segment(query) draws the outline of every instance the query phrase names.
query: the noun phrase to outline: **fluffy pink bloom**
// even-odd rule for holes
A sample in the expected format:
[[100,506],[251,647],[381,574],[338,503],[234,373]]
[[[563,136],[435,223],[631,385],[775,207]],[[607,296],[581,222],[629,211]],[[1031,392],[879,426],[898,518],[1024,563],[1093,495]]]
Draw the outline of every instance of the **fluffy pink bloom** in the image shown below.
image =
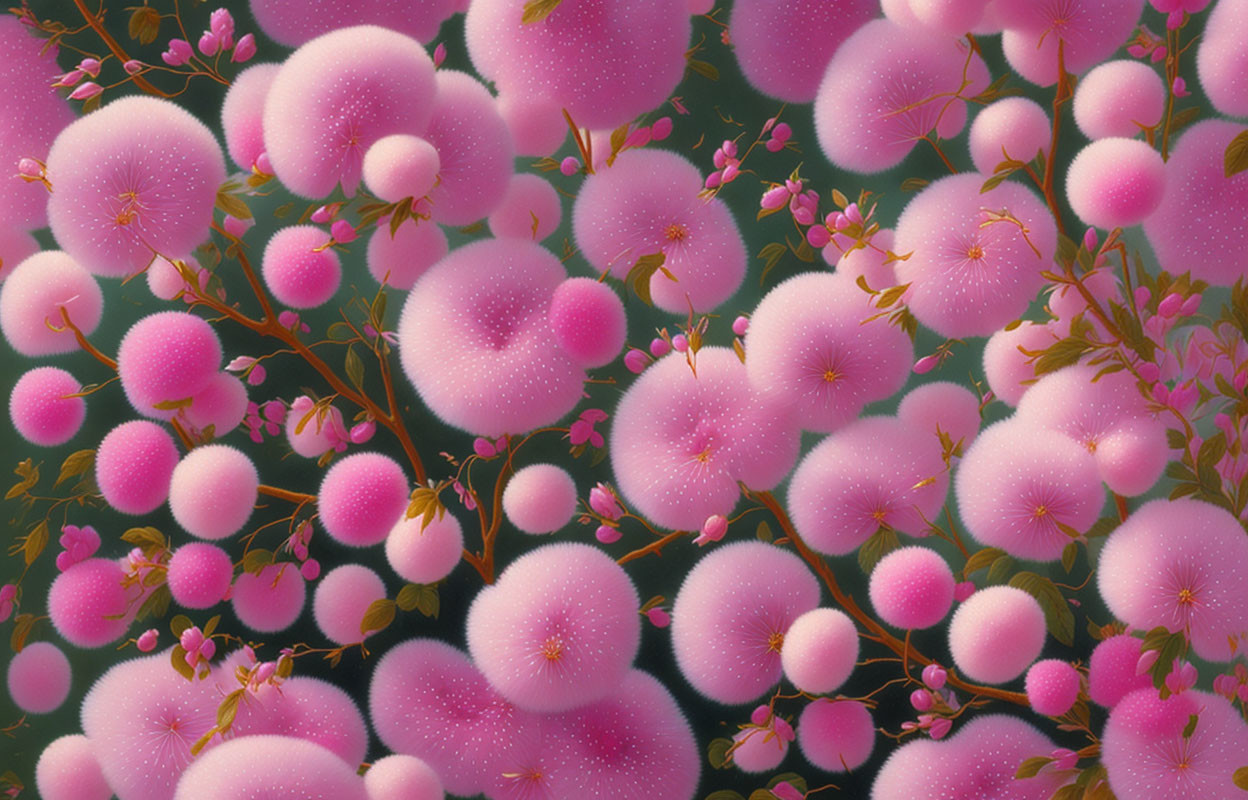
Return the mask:
[[231,594],[232,609],[241,622],[249,628],[262,633],[273,633],[286,629],[296,621],[302,612],[306,597],[305,581],[293,562],[265,566],[258,574],[244,573],[238,576],[234,583]]
[[[906,303],[921,323],[945,337],[987,336],[1023,313],[1042,285],[1041,272],[1049,267],[1056,244],[1056,227],[1045,204],[1029,189],[1009,181],[981,194],[983,175],[959,174],[939,179],[922,190],[904,209],[897,223],[894,252],[914,254],[907,260],[894,264],[899,283],[910,283]],[[1028,229],[1026,233],[1014,221],[993,218],[1006,212]]]
[[[1155,690],[1150,688],[1131,692],[1111,712],[1102,737],[1103,761],[1108,771],[1109,780],[1116,794],[1150,800],[1185,796],[1198,797],[1233,797],[1236,791],[1230,777],[1242,763],[1242,755],[1248,747],[1248,729],[1236,709],[1222,697],[1192,690],[1160,701]],[[1192,716],[1196,714],[1196,726],[1190,737],[1184,737],[1183,732]]]
[[947,615],[953,604],[954,578],[950,567],[936,551],[925,547],[907,546],[890,552],[876,564],[870,575],[869,592],[872,604],[878,616],[889,624],[902,629],[920,629],[930,627],[938,623]]
[[174,552],[167,566],[167,584],[175,602],[184,608],[197,609],[210,608],[222,600],[225,596],[233,579],[233,564],[228,552],[215,545],[198,542],[191,542],[179,546]]
[[315,308],[328,302],[337,291],[341,280],[340,256],[328,245],[330,238],[322,228],[310,225],[296,225],[282,228],[269,239],[264,251],[261,270],[265,283],[274,298],[281,304],[300,309]]
[[512,524],[525,533],[534,534],[553,533],[568,525],[577,509],[577,489],[572,477],[565,469],[549,464],[533,464],[520,469],[508,481],[502,498],[503,510]]
[[669,312],[686,314],[691,304],[695,312],[709,311],[728,299],[739,287],[746,270],[746,251],[731,213],[722,201],[698,198],[702,180],[696,166],[671,151],[648,149],[627,151],[617,158],[613,167],[602,169],[583,183],[573,210],[573,228],[577,244],[593,268],[623,279],[640,257],[662,253],[665,257],[663,266],[676,280],[656,270],[649,285],[655,304]]
[[1076,124],[1087,137],[1094,140],[1109,137],[1135,137],[1143,128],[1154,127],[1161,121],[1166,100],[1166,88],[1157,70],[1150,66],[1128,58],[1103,63],[1093,68],[1079,81],[1074,95],[1073,112]]
[[1112,708],[1125,696],[1136,689],[1152,687],[1151,675],[1137,671],[1141,650],[1142,640],[1126,633],[1104,639],[1095,647],[1089,660],[1088,681],[1088,694],[1092,701],[1107,708]]
[[701,559],[685,577],[672,608],[671,637],[678,667],[687,680],[702,694],[720,703],[735,704],[751,701],[775,685],[781,675],[781,653],[786,633],[795,620],[818,605],[819,585],[804,563],[794,553],[757,541],[744,541],[716,548]]
[[467,796],[478,793],[508,760],[512,752],[531,743],[538,734],[538,718],[518,709],[495,691],[462,651],[435,639],[413,639],[391,649],[374,667],[370,691],[370,719],[379,738],[391,750],[421,758],[436,770],[447,792]]
[[78,734],[63,736],[55,740],[44,748],[35,767],[35,786],[39,797],[45,800],[108,800],[114,795],[104,778],[90,742],[85,736]]
[[423,134],[431,118],[436,87],[432,62],[420,44],[392,30],[366,25],[333,31],[307,43],[286,59],[272,83],[265,104],[263,127],[266,153],[279,180],[292,191],[307,198],[326,198],[339,183],[351,195],[360,181],[364,154],[375,141],[391,133]]
[[29,442],[44,447],[59,445],[69,441],[79,430],[85,418],[86,408],[85,398],[69,396],[81,392],[82,386],[71,374],[60,368],[45,366],[26,371],[14,385],[9,401],[10,418],[16,431]]
[[502,201],[489,216],[488,222],[491,233],[498,238],[510,237],[542,241],[559,227],[562,221],[562,202],[558,193],[548,181],[536,175],[521,173],[512,176]]
[[1143,141],[1125,138],[1103,138],[1083,148],[1068,167],[1066,187],[1068,200],[1078,217],[1089,225],[1102,228],[1127,227],[1141,223],[1155,211],[1163,199],[1168,171],[1159,153]]
[[418,3],[411,3],[404,0],[256,0],[250,6],[251,13],[262,31],[270,38],[283,45],[295,47],[325,33],[352,25],[382,25],[427,44],[435,38],[442,22],[461,7],[457,0],[428,0]]
[[954,484],[959,510],[967,532],[982,544],[998,547],[1017,557],[1045,561],[1057,560],[1072,537],[1060,525],[1082,534],[1097,520],[1105,495],[1095,463],[1083,447],[1056,431],[1036,426],[1023,417],[997,423],[982,432],[963,458]]
[[34,254],[17,264],[0,286],[0,331],[13,349],[25,356],[41,356],[68,352],[78,348],[73,333],[67,330],[52,330],[47,323],[63,328],[62,307],[68,313],[72,322],[87,336],[95,330],[102,316],[103,296],[99,285],[89,272],[67,253],[50,250]]
[[788,102],[809,103],[814,100],[826,65],[846,38],[878,13],[875,3],[868,0],[838,0],[831,2],[816,0],[785,0],[781,3],[762,0],[744,0],[733,5],[729,24],[734,52],[747,81],[762,93]]
[[1000,585],[979,590],[964,602],[955,613],[949,627],[949,643],[955,664],[964,675],[974,680],[995,684],[1008,682],[1020,676],[1040,654],[1046,638],[1045,617],[1036,599],[1021,589]]
[[255,465],[245,453],[229,445],[209,444],[194,449],[185,455],[173,471],[170,484],[169,507],[179,525],[189,533],[200,538],[212,540],[224,539],[240,531],[250,517],[258,496],[259,477]]
[[466,73],[450,70],[439,70],[436,75],[437,92],[434,99],[432,116],[425,137],[437,150],[440,160],[439,183],[430,193],[433,220],[447,225],[466,225],[490,214],[501,204],[506,194],[513,173],[514,148],[509,130],[497,109],[497,103],[481,83]]
[[704,346],[696,355],[696,378],[681,353],[666,355],[634,382],[617,405],[609,449],[617,487],[624,500],[659,526],[696,531],[711,514],[729,514],[739,500],[738,480],[759,491],[774,487],[788,472],[797,456],[798,436],[785,408],[751,389],[746,380],[746,369],[730,349]]
[[523,7],[505,0],[485,0],[470,4],[465,23],[468,52],[479,74],[496,84],[501,95],[514,95],[519,102],[540,103],[557,120],[565,107],[580,126],[611,129],[665,102],[685,72],[684,51],[690,46],[691,20],[685,4],[668,0],[643,0],[639,2],[566,0],[539,24],[522,24]]
[[624,570],[599,549],[586,544],[562,543],[541,547],[512,562],[494,585],[483,590],[472,604],[467,625],[469,650],[485,677],[505,698],[523,708],[538,711],[564,711],[600,698],[622,677],[636,654],[640,638],[639,597]]
[[823,770],[831,772],[851,771],[861,766],[870,756],[874,746],[876,731],[871,714],[865,705],[857,701],[833,700],[824,698],[811,702],[803,709],[797,724],[797,742],[804,756],[810,763]]
[[1229,660],[1233,654],[1228,638],[1244,633],[1244,620],[1248,615],[1248,601],[1238,587],[1248,580],[1248,543],[1231,513],[1211,504],[1185,498],[1173,501],[1154,500],[1140,507],[1110,536],[1102,550],[1098,565],[1098,585],[1102,597],[1113,614],[1134,627],[1145,629],[1160,626],[1187,633],[1197,654],[1207,660]]
[[370,800],[364,782],[356,773],[355,765],[347,763],[319,745],[290,736],[257,736],[238,739],[220,745],[196,760],[186,771],[172,800],[230,800],[263,792],[312,800]]
[[1046,659],[1035,663],[1028,670],[1025,683],[1027,696],[1033,710],[1038,713],[1050,716],[1061,716],[1071,709],[1078,698],[1081,679],[1077,670],[1068,662],[1058,659]]
[[883,320],[864,321],[879,312],[869,304],[869,296],[845,276],[811,272],[788,279],[767,293],[754,312],[746,338],[746,370],[752,385],[771,399],[791,407],[799,425],[808,430],[833,431],[858,415],[865,405],[892,395],[906,382],[914,349],[904,330]]
[[914,536],[926,534],[927,526],[923,519],[935,519],[948,491],[948,475],[939,450],[929,446],[918,431],[891,417],[866,417],[829,436],[805,456],[794,473],[789,488],[790,511],[795,527],[812,548],[824,553],[839,555],[854,551],[883,525]]
[[[1248,27],[1248,3],[1243,0],[1230,0],[1217,3],[1206,20],[1197,50],[1197,66],[1201,87],[1215,109],[1225,115],[1237,117],[1248,115],[1248,60],[1242,45],[1244,35]],[[1193,11],[1189,4],[1187,11]]]
[[1023,97],[1008,97],[995,101],[978,112],[970,128],[968,142],[972,161],[977,171],[984,176],[992,175],[998,165],[1008,158],[1018,161],[1031,162],[1041,152],[1048,156],[1051,132],[1048,114],[1036,101]]
[[382,542],[404,513],[408,505],[409,485],[402,467],[390,457],[377,453],[366,452],[354,454],[335,463],[325,475],[318,493],[319,520],[329,535],[337,541],[348,546],[362,547]]
[[190,399],[207,387],[220,371],[223,356],[221,342],[216,332],[208,322],[192,313],[180,311],[164,311],[141,318],[131,326],[122,340],[117,352],[117,371],[127,398],[136,411],[146,416],[158,419],[170,419],[175,410],[155,408],[160,404]]
[[107,434],[98,446],[95,461],[95,478],[104,499],[112,508],[126,514],[141,515],[150,513],[163,504],[168,497],[173,472],[179,460],[179,452],[171,436],[160,426],[147,420],[137,420],[118,425]]
[[0,218],[17,229],[30,230],[44,227],[47,221],[46,206],[50,195],[38,181],[25,182],[11,166],[20,158],[47,160],[50,146],[59,132],[74,120],[74,113],[63,97],[47,88],[58,71],[55,48],[44,51],[45,40],[34,36],[16,16],[6,14],[0,22],[0,80],[6,88],[0,102],[0,150],[8,161],[0,185]]
[[369,238],[367,249],[367,262],[369,271],[376,281],[404,291],[409,290],[426,270],[446,255],[449,249],[447,238],[441,227],[431,222],[423,221],[417,224],[404,223],[392,237],[388,225],[381,225]]
[[995,9],[1005,28],[1001,41],[1007,61],[1025,79],[1042,87],[1057,82],[1058,53],[1060,41],[1065,70],[1078,75],[1104,60],[1127,40],[1139,18],[1145,0],[996,0]]
[[461,526],[456,517],[449,512],[441,517],[431,520],[427,526],[421,528],[421,517],[400,519],[387,536],[385,546],[386,558],[392,569],[403,579],[418,584],[436,583],[446,577],[460,561],[464,542]]
[[1231,141],[1243,128],[1227,120],[1209,119],[1197,123],[1183,131],[1165,166],[1167,177],[1165,195],[1154,214],[1145,222],[1144,231],[1163,269],[1191,271],[1193,279],[1205,280],[1215,285],[1228,286],[1243,275],[1242,262],[1235,254],[1248,248],[1248,228],[1240,223],[1248,214],[1248,171],[1227,178],[1224,173],[1224,154]]
[[615,359],[624,345],[627,334],[627,318],[621,298],[611,286],[587,277],[573,277],[562,282],[552,297],[549,313],[551,329],[555,341],[575,362],[590,367],[602,367]]
[[55,189],[47,202],[51,229],[61,247],[94,274],[119,278],[139,272],[151,259],[153,250],[167,254],[189,253],[205,238],[210,224],[217,190],[226,177],[222,152],[212,132],[188,112],[168,100],[129,95],[109,103],[98,111],[77,120],[58,136],[48,156],[47,174]]
[[572,409],[581,398],[582,373],[562,350],[551,346],[547,312],[556,287],[567,277],[563,266],[552,254],[535,244],[509,239],[485,240],[461,247],[427,272],[408,297],[398,328],[402,367],[427,406],[445,422],[475,434],[491,436],[522,432],[554,422]]
[[14,655],[8,666],[6,679],[9,695],[16,706],[25,712],[33,714],[47,714],[59,708],[69,694],[72,678],[69,660],[59,648],[49,642],[32,642],[24,646],[22,650]]
[[[874,20],[862,26],[843,42],[829,63],[815,101],[814,111],[819,144],[829,160],[840,168],[863,173],[881,172],[901,162],[920,139],[935,129],[941,137],[950,137],[960,132],[967,115],[961,100],[931,99],[934,95],[958,91],[968,59],[964,46],[945,36],[916,37],[889,20]],[[990,82],[986,67],[978,56],[971,56],[967,75],[971,82],[962,95],[973,96]]]
[[856,665],[859,649],[857,628],[847,614],[832,608],[816,608],[803,613],[794,620],[785,633],[780,655],[784,677],[801,690],[813,694],[828,694],[839,688],[849,678]]
[[550,797],[610,797],[622,800],[643,800],[654,796],[655,787],[662,787],[663,796],[678,800],[691,800],[699,779],[701,755],[690,726],[671,694],[658,680],[643,672],[630,669],[604,699],[558,716],[553,725],[559,735],[552,737],[548,759]]
[[[170,800],[181,775],[192,761],[190,747],[215,724],[219,698],[209,681],[187,681],[171,668],[167,653],[120,662],[112,667],[95,683],[83,701],[82,724],[109,785],[118,796],[140,800]],[[207,745],[210,750],[218,743],[214,740]]]

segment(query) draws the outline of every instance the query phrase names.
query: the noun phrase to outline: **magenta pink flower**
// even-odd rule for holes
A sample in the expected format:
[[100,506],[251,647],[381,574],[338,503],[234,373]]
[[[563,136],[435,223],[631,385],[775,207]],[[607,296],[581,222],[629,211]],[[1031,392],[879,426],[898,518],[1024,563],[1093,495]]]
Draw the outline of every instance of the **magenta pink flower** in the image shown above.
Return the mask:
[[193,50],[189,42],[177,38],[170,40],[167,50],[161,54],[162,60],[171,67],[177,67],[186,64],[193,56]]

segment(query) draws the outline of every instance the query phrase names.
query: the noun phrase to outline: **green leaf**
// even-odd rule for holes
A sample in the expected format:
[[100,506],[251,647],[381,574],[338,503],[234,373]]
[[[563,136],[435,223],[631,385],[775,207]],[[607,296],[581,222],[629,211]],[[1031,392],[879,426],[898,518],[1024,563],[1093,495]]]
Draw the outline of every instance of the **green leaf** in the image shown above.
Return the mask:
[[428,618],[437,619],[440,611],[440,602],[438,590],[436,585],[427,584],[420,587],[420,591],[417,599],[416,608],[421,614]]
[[372,602],[368,608],[359,626],[361,634],[365,635],[385,629],[392,623],[396,615],[396,602],[388,598],[382,598]]
[[787,248],[782,244],[775,241],[764,246],[757,256],[764,261],[764,265],[760,279],[760,285],[764,282],[769,272],[778,264],[780,260],[787,252]]
[[1044,613],[1048,630],[1058,641],[1068,646],[1073,645],[1074,631],[1074,616],[1067,601],[1055,584],[1048,578],[1029,571],[1016,573],[1009,581],[1009,585],[1024,590],[1036,598]]
[[521,22],[525,25],[532,24],[540,22],[550,15],[560,4],[562,0],[529,0],[524,4]]
[[1224,175],[1229,178],[1248,169],[1248,129],[1236,135],[1229,144],[1224,154]]
[[858,562],[864,573],[869,574],[883,557],[900,546],[900,542],[896,531],[886,526],[881,526],[858,550]]
[[417,608],[418,601],[422,586],[418,584],[414,584],[408,583],[399,592],[395,600],[397,607],[405,612],[411,612]]
[[707,751],[707,756],[709,764],[715,769],[727,769],[727,752],[733,745],[733,740],[724,738],[715,738],[708,744]]
[[713,81],[718,81],[720,76],[718,68],[708,62],[692,58],[687,58],[687,68],[691,71],[701,76]]
[[171,632],[175,638],[180,638],[183,632],[194,626],[193,620],[184,615],[180,614],[174,616],[170,622],[170,628]]
[[228,694],[218,707],[217,714],[217,721],[216,725],[220,732],[224,733],[228,731],[232,725],[237,713],[238,706],[246,690],[245,688],[240,688]]
[[1232,778],[1234,785],[1243,790],[1248,791],[1248,766],[1237,768],[1234,772]]
[[364,365],[357,352],[355,351],[353,346],[348,346],[345,358],[345,370],[349,379],[358,390],[363,391],[364,373]]
[[1037,756],[1028,758],[1024,760],[1016,772],[1015,779],[1025,779],[1035,777],[1043,767],[1053,762],[1054,758]]
[[248,551],[244,556],[242,563],[242,568],[244,572],[257,575],[265,568],[274,563],[274,555],[271,551],[261,548],[255,548]]
[[58,477],[54,484],[54,488],[70,478],[82,475],[89,471],[94,466],[95,454],[95,449],[78,450],[66,457],[62,463]]
[[992,563],[1005,554],[1004,551],[994,547],[986,547],[971,555],[964,566],[962,571],[964,576],[967,577],[980,570],[989,567]]
[[1044,350],[1034,363],[1035,375],[1040,376],[1077,363],[1083,355],[1092,349],[1086,341],[1076,338],[1070,337],[1056,342]]
[[1190,739],[1196,730],[1199,718],[1197,714],[1189,714],[1189,719],[1182,732],[1182,739]]
[[626,284],[632,287],[635,294],[647,305],[653,306],[650,285],[651,279],[665,263],[666,255],[662,251],[640,256],[630,269],[625,279]]
[[194,681],[194,670],[185,660],[186,654],[186,650],[178,643],[171,652],[171,663],[174,669],[183,677],[189,681]]
[[756,529],[756,538],[761,541],[769,543],[774,540],[774,536],[769,524],[765,521],[760,521]]
[[252,213],[247,205],[236,195],[223,189],[219,189],[216,195],[215,205],[218,209],[227,214],[242,220],[252,219]]
[[152,592],[147,597],[136,613],[136,621],[141,621],[149,617],[161,618],[166,614],[172,600],[170,590],[167,584],[163,583]]
[[47,519],[41,521],[24,537],[23,550],[23,557],[26,567],[30,567],[45,549],[49,539],[49,529]]
[[1078,552],[1078,545],[1076,541],[1070,541],[1063,549],[1061,556],[1061,563],[1065,572],[1069,574],[1073,568]]
[[24,613],[17,615],[14,619],[14,628],[10,637],[10,643],[11,649],[15,652],[20,652],[23,648],[28,637],[35,623],[36,619],[34,614]]
[[1008,555],[1002,555],[993,561],[988,570],[986,577],[986,582],[990,585],[996,585],[1006,581],[1015,565],[1014,559]]
[[928,185],[930,181],[920,178],[912,178],[914,177],[903,180],[900,186],[901,191],[919,191]]
[[128,24],[128,31],[130,38],[136,40],[145,45],[150,44],[156,40],[159,34],[161,16],[157,9],[144,5],[134,9]]

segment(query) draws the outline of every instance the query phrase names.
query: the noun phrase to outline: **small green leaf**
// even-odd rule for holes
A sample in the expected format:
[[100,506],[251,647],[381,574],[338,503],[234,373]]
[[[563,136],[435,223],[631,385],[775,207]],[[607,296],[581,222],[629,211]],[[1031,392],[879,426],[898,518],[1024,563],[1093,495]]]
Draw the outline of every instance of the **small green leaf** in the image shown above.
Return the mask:
[[858,550],[858,562],[863,572],[869,575],[879,561],[886,555],[900,546],[900,542],[896,531],[886,526],[881,526]]
[[355,351],[353,346],[348,346],[345,358],[345,370],[349,379],[356,388],[363,391],[364,373],[364,365],[357,352]]
[[58,477],[54,484],[54,488],[70,478],[85,474],[93,467],[95,458],[95,449],[86,449],[77,451],[66,457],[62,463]]
[[970,556],[962,570],[965,577],[968,577],[979,570],[989,567],[992,563],[1005,554],[1004,551],[994,547],[988,547],[980,550]]
[[626,284],[632,287],[635,294],[647,305],[653,305],[650,287],[651,279],[665,263],[666,255],[662,251],[640,256],[630,269],[625,279]]
[[540,22],[550,15],[560,4],[562,0],[528,0],[524,5],[521,19],[521,23],[525,25],[532,24]]
[[388,598],[382,598],[372,602],[368,608],[359,626],[361,634],[365,635],[385,629],[392,623],[396,615],[396,602]]
[[1236,135],[1228,145],[1224,155],[1224,171],[1225,177],[1229,178],[1248,169],[1248,129]]
[[1015,779],[1025,779],[1034,777],[1047,765],[1053,762],[1054,758],[1037,756],[1028,758],[1024,760],[1016,772]]
[[1248,766],[1237,768],[1234,772],[1232,778],[1234,785],[1243,790],[1248,792]]
[[175,638],[180,638],[183,632],[194,626],[193,620],[184,615],[180,614],[174,616],[170,622],[170,628],[171,632]]
[[1191,738],[1195,731],[1198,723],[1199,718],[1197,714],[1189,714],[1189,719],[1182,732],[1182,738],[1186,740]]
[[723,769],[727,768],[727,755],[728,751],[733,745],[733,740],[724,738],[715,738],[708,744],[707,751],[707,756],[709,764],[715,769]]
[[1078,545],[1076,541],[1070,541],[1063,549],[1061,556],[1061,563],[1065,572],[1069,574],[1073,568],[1078,552]]
[[422,586],[418,584],[414,584],[408,583],[399,592],[395,600],[397,607],[405,612],[416,610]]

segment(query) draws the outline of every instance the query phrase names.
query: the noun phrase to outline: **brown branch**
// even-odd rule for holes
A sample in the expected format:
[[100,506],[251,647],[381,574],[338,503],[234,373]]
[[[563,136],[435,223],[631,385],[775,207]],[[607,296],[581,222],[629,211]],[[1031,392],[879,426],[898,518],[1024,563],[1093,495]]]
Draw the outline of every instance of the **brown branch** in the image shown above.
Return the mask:
[[617,559],[617,563],[622,565],[651,553],[661,556],[662,548],[668,544],[680,538],[690,535],[689,531],[674,531],[658,539],[643,547],[632,551]]
[[275,498],[302,505],[309,503],[315,503],[317,499],[316,495],[309,494],[291,491],[267,485],[261,484],[258,488],[259,494]]
[[117,368],[117,362],[103,353],[90,343],[80,329],[73,323],[65,306],[59,306],[61,318],[66,328],[72,331],[79,346],[103,364],[115,372]]
[[[131,60],[131,58],[112,35],[106,30],[100,18],[88,10],[85,0],[74,0],[74,4],[87,23],[101,39],[113,55],[122,64]],[[165,98],[171,97],[171,95],[161,90],[140,75],[131,77],[135,85],[145,93]]]

